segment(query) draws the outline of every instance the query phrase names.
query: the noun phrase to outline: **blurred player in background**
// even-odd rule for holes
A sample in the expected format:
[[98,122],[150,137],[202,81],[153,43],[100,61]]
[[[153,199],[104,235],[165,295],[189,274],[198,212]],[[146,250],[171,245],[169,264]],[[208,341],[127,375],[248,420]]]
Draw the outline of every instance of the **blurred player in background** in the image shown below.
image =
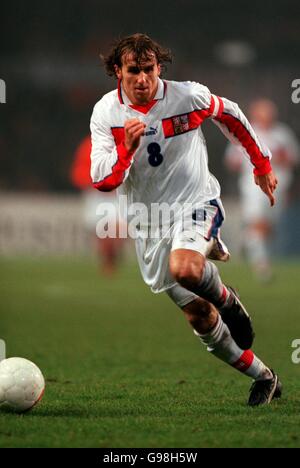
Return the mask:
[[228,145],[225,155],[225,161],[228,168],[232,171],[240,173],[239,184],[243,222],[245,227],[243,238],[243,249],[257,277],[262,281],[267,281],[271,279],[272,275],[270,256],[268,249],[272,233],[280,224],[284,208],[287,204],[288,190],[291,184],[294,170],[299,158],[299,148],[295,135],[287,125],[277,121],[278,109],[272,101],[267,99],[257,99],[250,104],[249,111],[250,122],[258,138],[272,151],[272,165],[279,183],[276,196],[277,203],[273,210],[269,209],[268,201],[262,192],[258,190],[251,176],[252,164],[242,155],[243,149],[232,144]]
[[[91,160],[90,161],[91,147],[91,138],[90,135],[82,140],[75,152],[73,163],[71,169],[70,177],[72,182],[75,187],[82,191],[83,203],[83,214],[85,226],[90,233],[93,244],[95,245],[99,260],[100,271],[109,276],[115,273],[122,254],[125,240],[118,237],[114,238],[110,237],[99,238],[96,234],[96,226],[99,219],[96,212],[100,204],[107,204],[104,206],[110,206],[111,211],[106,218],[110,216],[114,221],[118,210],[118,201],[116,191],[112,191],[107,193],[101,193],[94,190],[92,186],[90,174]],[[116,228],[118,233],[119,223],[124,223],[124,221],[117,218],[118,222]]]
[[[176,205],[168,233],[160,236],[148,235],[150,227],[158,232],[162,226],[159,220],[151,220],[137,228],[136,248],[139,265],[144,279],[153,292],[166,292],[176,305],[180,307],[200,340],[212,354],[254,380],[248,402],[250,406],[262,405],[281,395],[281,385],[277,375],[269,368],[249,349],[252,345],[254,336],[250,318],[234,290],[224,285],[215,264],[207,259],[227,260],[229,256],[228,251],[220,238],[220,228],[224,218],[224,210],[220,198],[220,185],[208,169],[208,157],[201,125],[204,120],[210,119],[219,126],[228,138],[234,139],[245,148],[254,167],[254,173],[259,187],[267,196],[271,205],[275,203],[274,192],[277,182],[270,163],[271,154],[267,148],[260,143],[248,121],[237,105],[227,99],[213,95],[207,87],[195,82],[179,82],[162,80],[160,76],[164,63],[171,61],[171,53],[144,34],[136,34],[119,40],[104,59],[107,73],[118,79],[118,88],[106,94],[95,106],[91,120],[92,145],[91,160],[91,173],[94,187],[102,192],[112,190],[122,185],[130,204],[137,203],[147,208],[148,214],[154,203]],[[188,218],[190,228],[186,230],[181,223],[182,218]],[[193,210],[185,212],[184,205],[193,204]]]

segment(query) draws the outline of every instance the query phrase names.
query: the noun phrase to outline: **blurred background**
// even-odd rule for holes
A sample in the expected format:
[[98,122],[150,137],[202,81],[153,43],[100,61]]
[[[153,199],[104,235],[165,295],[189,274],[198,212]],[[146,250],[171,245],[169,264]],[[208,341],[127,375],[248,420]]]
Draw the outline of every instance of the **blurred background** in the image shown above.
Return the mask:
[[[173,50],[174,58],[173,64],[169,66],[165,78],[177,80],[196,80],[208,86],[212,92],[238,102],[246,114],[250,102],[257,97],[265,97],[273,100],[279,109],[279,119],[288,125],[300,139],[300,105],[292,104],[292,80],[299,78],[300,26],[299,2],[295,1],[258,1],[246,2],[215,0],[209,2],[190,0],[139,2],[135,0],[128,2],[109,0],[89,0],[41,1],[29,0],[4,3],[1,7],[0,55],[1,59],[0,78],[6,82],[6,104],[0,104],[0,254],[27,253],[31,254],[89,252],[89,236],[82,221],[82,200],[79,189],[71,182],[70,171],[78,145],[89,132],[89,121],[94,104],[107,92],[115,87],[115,81],[105,75],[99,57],[99,53],[106,53],[115,38],[142,31]],[[203,126],[208,143],[210,168],[220,181],[228,216],[225,237],[239,236],[240,214],[238,200],[237,176],[226,169],[224,162],[226,140],[216,127],[207,121]],[[299,176],[296,167],[288,196],[289,202],[281,221],[281,228],[273,247],[275,254],[294,256],[300,254]],[[230,249],[238,251],[237,242]]]
[[[300,138],[300,105],[292,102],[292,81],[300,78],[300,0],[254,0],[250,2],[229,0],[122,1],[118,0],[12,0],[1,3],[0,52],[0,79],[6,83],[6,102],[0,104],[0,336],[7,344],[7,356],[26,356],[41,368],[47,381],[46,397],[33,413],[17,419],[8,414],[0,413],[0,446],[152,447],[271,446],[299,446],[300,366],[291,360],[292,344],[299,336],[300,179],[298,165],[291,164],[286,203],[277,222],[277,235],[268,240],[274,261],[274,282],[260,284],[252,275],[241,250],[245,234],[239,187],[239,174],[231,171],[226,163],[227,141],[217,127],[210,121],[204,123],[203,130],[207,140],[210,170],[220,180],[227,217],[222,236],[233,254],[232,261],[219,267],[225,282],[237,288],[254,321],[256,334],[255,353],[278,372],[284,384],[284,398],[270,411],[250,414],[245,404],[250,382],[242,376],[236,379],[233,370],[213,360],[195,338],[181,313],[165,294],[152,294],[139,273],[133,245],[95,245],[95,200],[85,198],[88,182],[74,167],[75,158],[87,155],[90,116],[95,103],[107,92],[115,88],[117,82],[105,75],[98,54],[107,53],[114,38],[138,32],[146,33],[173,51],[174,58],[165,75],[168,80],[195,80],[208,86],[213,93],[237,101],[248,117],[251,101],[262,97],[272,100],[277,107],[279,120],[285,124],[296,140]],[[264,248],[258,235],[252,238],[252,253],[260,260]],[[277,153],[283,168],[291,152],[284,144]],[[116,249],[124,248],[124,261],[119,264]],[[261,232],[267,233],[266,226],[260,225]]]

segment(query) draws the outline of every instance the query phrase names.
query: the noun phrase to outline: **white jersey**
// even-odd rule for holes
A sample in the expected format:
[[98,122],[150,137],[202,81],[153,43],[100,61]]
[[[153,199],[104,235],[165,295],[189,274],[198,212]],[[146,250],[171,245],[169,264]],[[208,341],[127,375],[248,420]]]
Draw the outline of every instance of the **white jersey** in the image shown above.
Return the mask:
[[[117,89],[105,95],[95,106],[91,120],[92,147],[91,158],[91,175],[95,188],[104,191],[109,191],[121,185],[128,198],[129,203],[142,201],[149,209],[151,203],[191,203],[195,206],[202,206],[208,201],[220,197],[220,187],[218,181],[208,170],[208,158],[205,140],[201,128],[202,122],[208,118],[212,119],[232,142],[242,144],[254,167],[255,174],[264,174],[271,171],[270,163],[271,153],[258,139],[246,118],[237,105],[225,98],[221,98],[212,94],[207,87],[195,82],[163,81],[159,78],[157,94],[151,104],[143,107],[132,105],[124,92],[120,82]],[[131,118],[138,118],[146,124],[145,133],[138,148],[134,154],[129,154],[124,145],[124,122]]]

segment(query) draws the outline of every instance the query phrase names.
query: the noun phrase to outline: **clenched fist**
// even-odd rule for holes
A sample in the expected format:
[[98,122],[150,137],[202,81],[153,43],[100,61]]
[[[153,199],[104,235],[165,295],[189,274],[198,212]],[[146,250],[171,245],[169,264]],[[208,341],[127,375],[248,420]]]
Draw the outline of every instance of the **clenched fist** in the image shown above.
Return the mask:
[[130,119],[126,120],[124,125],[125,137],[125,142],[124,142],[126,149],[130,152],[134,152],[138,147],[140,143],[141,136],[144,135],[144,130],[146,126],[143,122],[136,118],[132,119]]

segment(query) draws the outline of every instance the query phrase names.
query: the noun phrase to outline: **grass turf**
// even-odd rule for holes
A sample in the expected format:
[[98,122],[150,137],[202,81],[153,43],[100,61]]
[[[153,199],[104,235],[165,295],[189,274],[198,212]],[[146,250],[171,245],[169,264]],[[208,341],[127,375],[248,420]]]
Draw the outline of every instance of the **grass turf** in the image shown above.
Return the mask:
[[292,340],[300,338],[299,295],[299,265],[285,263],[276,265],[276,278],[272,284],[263,286],[256,283],[245,266],[237,264],[225,265],[221,268],[224,281],[237,287],[253,318],[257,336],[253,350],[279,372],[284,385],[284,397],[268,406],[254,409],[246,406],[250,380],[208,354],[191,331],[182,314],[164,294],[154,295],[144,285],[135,262],[124,265],[114,279],[105,279],[98,274],[96,266],[88,259],[2,259],[0,263],[1,330],[0,337],[6,341],[8,356],[21,356],[33,360],[41,367],[47,382],[44,400],[30,412],[19,416],[0,410],[0,447],[296,447],[300,447],[300,365],[291,363]]

